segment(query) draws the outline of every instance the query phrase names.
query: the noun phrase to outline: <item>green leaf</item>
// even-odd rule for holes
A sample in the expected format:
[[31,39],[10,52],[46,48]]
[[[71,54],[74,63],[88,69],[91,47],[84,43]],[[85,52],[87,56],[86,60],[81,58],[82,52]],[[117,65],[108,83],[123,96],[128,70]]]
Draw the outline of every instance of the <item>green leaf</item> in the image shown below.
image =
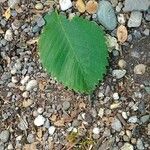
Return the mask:
[[103,76],[106,72],[106,67],[108,64],[108,54],[107,47],[104,35],[104,33],[100,27],[94,23],[80,17],[74,17],[71,21],[66,19],[65,16],[59,14],[55,12],[45,15],[46,24],[41,35],[40,34],[39,46],[40,58],[44,67],[52,76],[57,78],[57,80],[61,82],[66,86],[78,92],[86,93],[90,93],[94,89],[96,84],[98,84],[99,80],[103,80]]

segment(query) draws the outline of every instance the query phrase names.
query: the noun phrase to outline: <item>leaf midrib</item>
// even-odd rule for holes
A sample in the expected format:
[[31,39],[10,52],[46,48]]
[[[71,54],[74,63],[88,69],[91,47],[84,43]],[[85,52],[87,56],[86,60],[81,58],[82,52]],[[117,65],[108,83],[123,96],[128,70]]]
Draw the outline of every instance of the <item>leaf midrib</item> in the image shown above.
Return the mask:
[[[70,41],[67,36],[67,31],[66,33],[65,29],[62,24],[61,20],[58,15],[57,13],[56,17],[57,15],[57,19],[64,33],[65,37],[67,40],[71,49],[75,59],[76,59],[78,65],[81,71],[81,73],[83,69],[84,74],[85,72],[83,68],[80,64],[79,62],[80,62],[77,58],[74,51]],[[86,82],[86,79],[84,77],[83,72],[82,74],[84,82],[84,84],[85,84],[88,89],[89,87]],[[82,70],[81,69],[82,67]]]

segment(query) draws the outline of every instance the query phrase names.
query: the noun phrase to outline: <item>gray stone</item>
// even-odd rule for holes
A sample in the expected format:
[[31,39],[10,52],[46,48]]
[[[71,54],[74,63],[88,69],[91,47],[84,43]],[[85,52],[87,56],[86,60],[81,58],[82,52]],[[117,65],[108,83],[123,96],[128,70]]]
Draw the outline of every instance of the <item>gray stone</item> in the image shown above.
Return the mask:
[[134,149],[133,145],[129,144],[130,143],[125,143],[121,148],[120,150],[134,150]]
[[64,110],[68,110],[70,107],[70,102],[66,101],[64,101],[62,105]]
[[128,120],[128,122],[132,123],[136,123],[138,120],[137,116],[131,116]]
[[111,0],[111,3],[113,7],[117,6],[118,2],[118,0]]
[[33,134],[29,134],[27,137],[27,141],[30,143],[33,143],[35,140],[35,136]]
[[115,118],[112,123],[111,126],[114,130],[119,131],[121,131],[122,127],[121,122],[116,118]]
[[4,143],[8,141],[9,139],[10,134],[8,130],[3,130],[0,134],[0,140]]
[[144,35],[149,36],[150,30],[149,29],[145,29],[143,32]]
[[42,27],[45,23],[45,20],[41,17],[40,16],[37,20],[37,25],[38,27]]
[[138,150],[144,150],[144,146],[142,141],[143,140],[139,139],[138,138],[137,143],[136,145]]
[[128,27],[139,27],[141,24],[142,17],[142,13],[138,11],[133,11],[133,13],[132,11],[129,19],[128,22]]
[[6,20],[2,19],[1,18],[0,23],[4,28],[6,25]]
[[144,123],[148,121],[149,121],[150,117],[150,115],[145,115],[141,117],[140,120],[143,124]]
[[27,83],[26,88],[27,91],[33,90],[32,89],[37,87],[38,84],[36,80],[31,80]]
[[10,0],[8,1],[8,5],[10,8],[14,8],[16,4],[19,4],[20,2],[20,0]]
[[115,78],[119,79],[125,76],[126,72],[126,70],[122,69],[124,70],[115,69],[117,70],[113,70],[112,73],[113,77],[117,77]]
[[4,144],[0,144],[0,150],[4,150],[5,149]]
[[9,28],[5,33],[4,39],[8,41],[12,41],[13,39],[13,34],[11,30]]
[[32,28],[32,32],[35,33],[40,31],[40,27],[39,29],[38,25],[37,25]]
[[128,11],[138,10],[141,11],[146,11],[150,5],[150,0],[125,0],[125,5],[123,9],[123,11],[127,12]]
[[111,30],[115,29],[116,25],[117,25],[117,21],[115,13],[113,8],[110,2],[106,1],[100,1],[99,4],[100,2],[97,13],[98,20],[107,30]]

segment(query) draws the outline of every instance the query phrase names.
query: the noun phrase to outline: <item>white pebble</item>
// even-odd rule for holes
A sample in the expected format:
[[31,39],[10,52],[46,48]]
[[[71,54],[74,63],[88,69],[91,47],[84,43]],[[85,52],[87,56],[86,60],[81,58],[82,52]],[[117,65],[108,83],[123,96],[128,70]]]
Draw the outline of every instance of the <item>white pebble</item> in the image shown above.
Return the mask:
[[136,123],[138,120],[137,116],[131,116],[128,121],[128,122],[132,123]]
[[48,130],[50,135],[53,135],[56,129],[54,126],[50,126]]
[[25,98],[28,98],[29,94],[29,93],[30,92],[27,91],[23,92],[22,96]]
[[114,93],[113,95],[113,99],[116,100],[120,99],[119,98],[119,94],[118,93]]
[[102,118],[104,114],[104,109],[102,108],[101,107],[98,113],[98,117],[99,116]]
[[45,111],[44,110],[42,107],[39,107],[37,110],[38,113],[41,114]]
[[12,75],[16,74],[17,70],[14,68],[11,69],[11,74],[14,74]]
[[36,85],[38,84],[36,80],[31,80],[27,83],[26,88],[26,90],[29,91],[38,86]]
[[35,118],[34,123],[36,126],[42,126],[44,123],[46,119],[41,115],[39,115]]
[[38,10],[42,10],[43,8],[43,4],[41,3],[37,3],[35,6],[36,9]]
[[21,81],[21,84],[24,85],[25,85],[26,81],[27,82],[29,78],[29,76],[25,76]]
[[125,61],[122,59],[120,59],[118,63],[118,66],[121,68],[125,68],[126,66],[126,61]]
[[11,30],[9,29],[8,29],[5,34],[4,39],[8,41],[12,41],[13,39],[13,34]]
[[70,8],[71,6],[72,8],[72,4],[71,0],[59,0],[60,7],[62,11],[64,11]]
[[145,73],[146,67],[144,64],[139,64],[135,66],[134,69],[134,73],[137,74],[141,75]]
[[125,24],[126,20],[125,19],[124,14],[119,14],[117,17],[119,23],[121,24]]
[[100,133],[100,129],[96,127],[94,128],[93,129],[93,133],[95,134],[99,134]]
[[129,118],[127,117],[127,113],[126,112],[122,112],[122,115],[124,119],[125,119]]
[[18,81],[16,77],[14,75],[12,78],[12,83],[17,83]]

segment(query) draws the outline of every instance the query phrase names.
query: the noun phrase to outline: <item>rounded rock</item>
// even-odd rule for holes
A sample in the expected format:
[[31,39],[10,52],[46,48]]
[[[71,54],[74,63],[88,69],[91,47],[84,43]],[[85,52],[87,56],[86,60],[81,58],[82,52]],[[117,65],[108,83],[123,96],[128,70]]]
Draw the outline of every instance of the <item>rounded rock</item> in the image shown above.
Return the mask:
[[100,1],[97,13],[98,21],[108,30],[113,30],[115,29],[117,25],[117,21],[115,13],[113,8],[110,2],[106,1]]
[[120,59],[118,63],[118,66],[123,69],[124,68],[126,67],[126,61],[122,59]]
[[36,9],[38,10],[42,10],[43,8],[43,4],[41,3],[37,3],[35,6]]
[[70,107],[70,102],[66,101],[64,101],[62,105],[63,105],[63,109],[66,110],[68,110]]
[[9,139],[10,134],[8,130],[3,130],[0,134],[0,140],[4,143],[6,143]]
[[121,148],[120,150],[134,150],[134,149],[133,145],[129,144],[130,143],[125,143]]
[[137,74],[141,75],[145,73],[146,67],[144,64],[139,64],[135,66],[134,69],[134,73]]
[[94,127],[96,128],[93,128],[93,134],[99,134],[100,133],[100,129],[98,127]]
[[38,127],[43,125],[46,119],[41,115],[39,115],[35,118],[34,123],[37,127],[38,125]]
[[50,135],[53,135],[56,129],[54,126],[50,126],[48,130]]
[[119,94],[118,93],[114,93],[113,95],[113,99],[116,100],[120,99],[119,98]]
[[36,80],[31,80],[27,83],[26,88],[27,91],[33,90],[32,89],[37,87],[38,84]]
[[12,41],[13,39],[13,34],[11,30],[9,29],[8,29],[5,34],[4,39],[8,41]]

